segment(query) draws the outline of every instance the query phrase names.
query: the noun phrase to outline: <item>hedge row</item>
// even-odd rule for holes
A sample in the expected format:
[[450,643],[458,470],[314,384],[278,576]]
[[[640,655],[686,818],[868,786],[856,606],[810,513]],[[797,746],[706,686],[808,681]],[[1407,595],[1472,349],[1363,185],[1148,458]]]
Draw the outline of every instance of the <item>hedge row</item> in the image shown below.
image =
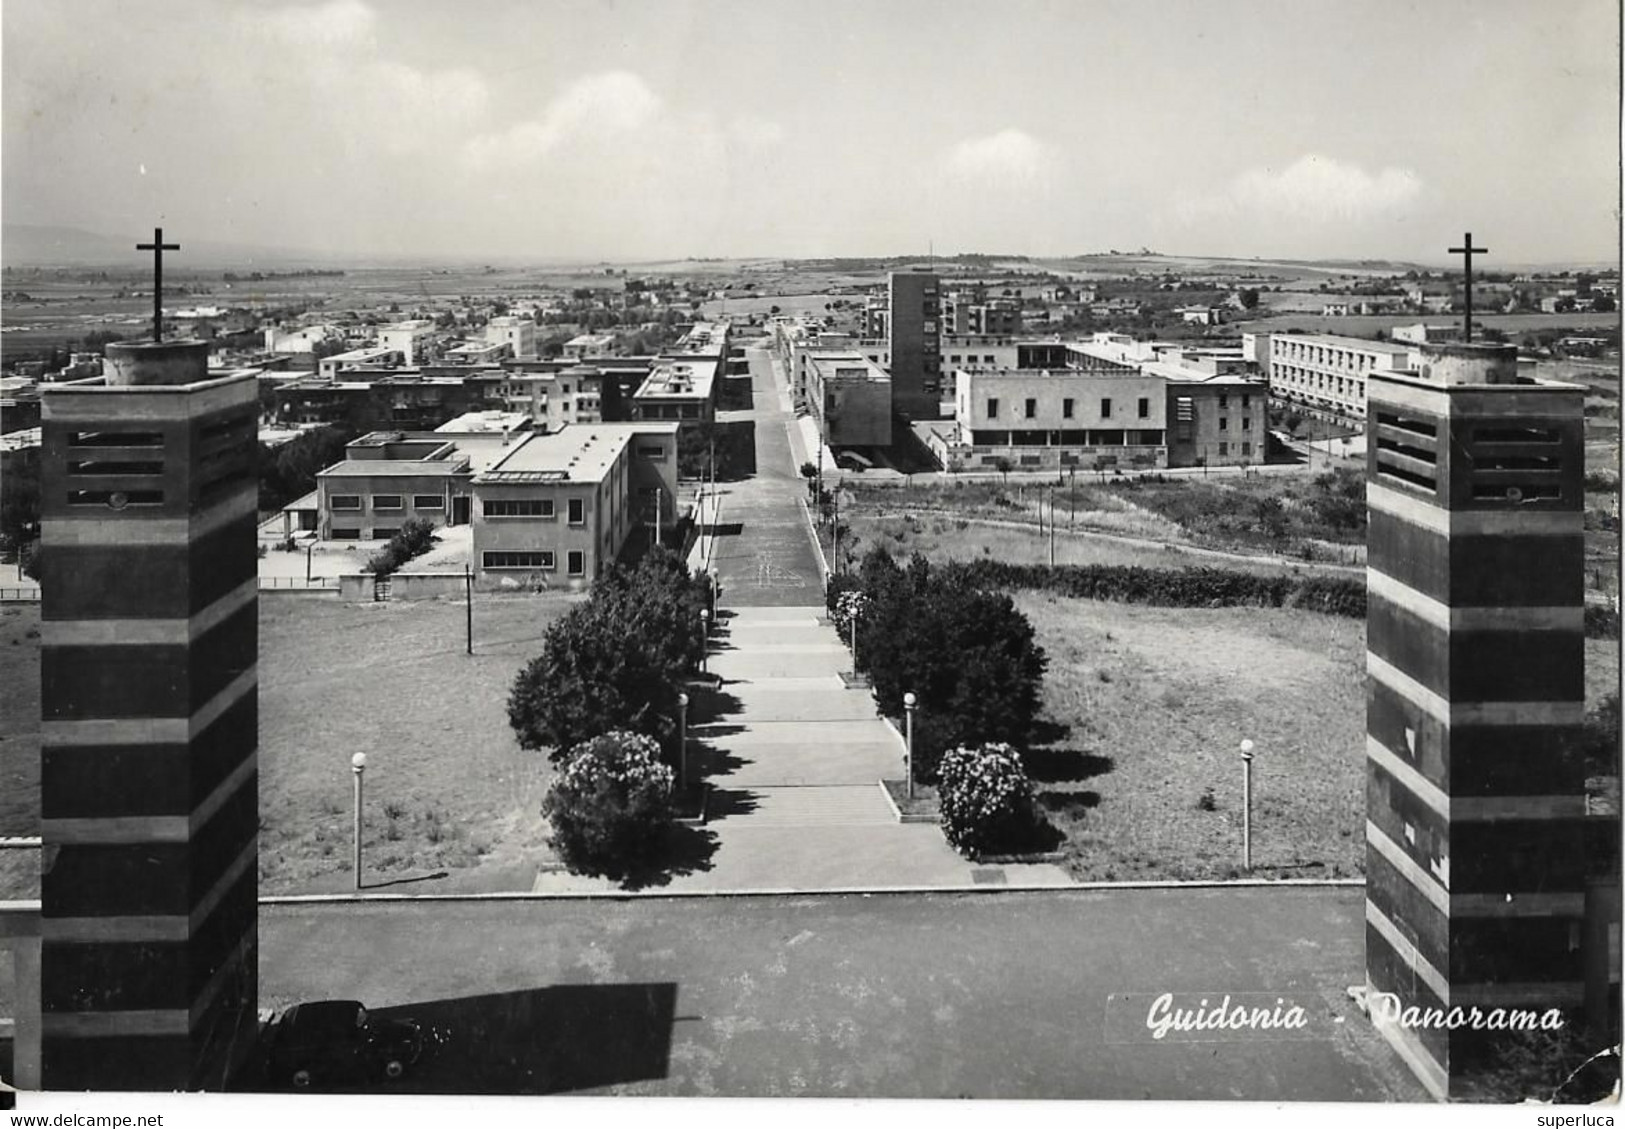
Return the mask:
[[[944,573],[958,573],[979,587],[1052,591],[1065,596],[1175,607],[1219,607],[1234,606],[1293,607],[1326,614],[1363,619],[1368,609],[1364,579],[1338,576],[1267,576],[1208,567],[1163,570],[1131,566],[1081,565],[1022,565],[993,560],[977,560],[944,565]],[[1588,638],[1619,639],[1621,613],[1606,606],[1586,605],[1583,631]]]
[[1024,565],[992,560],[978,560],[948,565],[979,586],[1044,590],[1074,597],[1178,607],[1218,607],[1233,606],[1296,607],[1327,614],[1361,618],[1367,613],[1364,579],[1332,577],[1269,576],[1216,568],[1153,569],[1134,566],[1079,565]]

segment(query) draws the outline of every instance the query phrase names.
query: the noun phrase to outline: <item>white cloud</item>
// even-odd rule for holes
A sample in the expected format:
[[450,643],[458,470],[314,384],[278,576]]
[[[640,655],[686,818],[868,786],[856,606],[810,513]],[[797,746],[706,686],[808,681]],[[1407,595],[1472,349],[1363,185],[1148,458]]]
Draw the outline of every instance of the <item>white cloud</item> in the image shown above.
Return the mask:
[[955,177],[972,182],[1005,188],[1048,187],[1053,173],[1056,157],[1052,147],[1022,130],[1010,128],[991,135],[962,141],[953,147],[946,157],[946,167]]
[[544,108],[538,117],[515,124],[506,130],[474,136],[464,145],[464,160],[475,170],[542,159],[573,138],[629,134],[643,128],[663,112],[662,101],[638,75],[623,71],[612,71],[583,77],[570,85]]
[[251,13],[245,17],[249,26],[268,36],[302,48],[330,49],[339,48],[352,49],[359,45],[372,43],[377,12],[361,0],[331,0],[325,4],[290,7],[275,11]]
[[1267,167],[1251,169],[1234,178],[1222,192],[1210,195],[1190,195],[1177,202],[1174,210],[1181,221],[1192,224],[1215,218],[1247,215],[1307,224],[1342,224],[1398,218],[1414,208],[1423,192],[1423,181],[1410,169],[1388,167],[1371,174],[1357,165],[1310,153],[1280,171]]

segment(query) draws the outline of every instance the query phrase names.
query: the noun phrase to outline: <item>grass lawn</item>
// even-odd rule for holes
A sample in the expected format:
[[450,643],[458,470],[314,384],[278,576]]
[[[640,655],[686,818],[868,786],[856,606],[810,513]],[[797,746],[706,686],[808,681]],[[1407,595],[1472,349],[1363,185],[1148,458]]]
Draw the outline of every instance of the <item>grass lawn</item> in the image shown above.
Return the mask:
[[351,605],[320,598],[284,597],[261,600],[261,890],[266,893],[338,888],[349,884],[353,777],[348,762],[354,752],[366,752],[364,849],[367,872],[379,881],[478,866],[519,873],[549,859],[539,804],[552,776],[545,754],[520,750],[506,718],[506,697],[516,671],[539,651],[544,628],[578,598],[550,595],[484,595],[475,602],[475,656],[464,654],[464,609],[460,599]]
[[[1255,874],[1282,877],[1358,876],[1363,873],[1365,700],[1363,622],[1293,609],[1167,609],[1018,593],[1015,600],[1033,622],[1052,662],[1044,683],[1047,715],[1070,732],[1028,758],[1047,815],[1067,836],[1068,867],[1082,880],[1222,878],[1239,871],[1241,852],[1241,738],[1255,741],[1253,831]],[[1592,707],[1619,681],[1618,646],[1613,640],[1587,640],[1587,697]]]
[[[448,870],[451,881],[415,884],[402,890],[530,888],[526,875],[551,861],[539,808],[552,773],[544,754],[520,750],[506,718],[506,697],[515,672],[540,650],[543,629],[579,596],[490,594],[475,597],[475,657],[465,655],[462,600],[345,604],[327,597],[273,596],[260,599],[260,702],[261,892],[278,893],[348,889],[351,883],[352,753],[366,752],[364,857],[371,880],[381,882]],[[8,688],[0,722],[0,834],[38,834],[38,605],[0,607],[0,684]],[[31,881],[27,863],[0,851],[0,898],[17,896]]]

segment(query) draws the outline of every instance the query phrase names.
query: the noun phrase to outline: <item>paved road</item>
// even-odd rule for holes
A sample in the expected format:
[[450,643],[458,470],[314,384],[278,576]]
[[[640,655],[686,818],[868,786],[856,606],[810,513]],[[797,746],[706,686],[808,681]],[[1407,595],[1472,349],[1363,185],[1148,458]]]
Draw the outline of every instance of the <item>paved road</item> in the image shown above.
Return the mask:
[[807,491],[793,455],[786,428],[795,420],[787,399],[776,386],[768,350],[759,348],[746,348],[752,376],[753,406],[749,411],[718,413],[720,423],[748,420],[754,424],[757,472],[746,480],[721,486],[720,523],[724,532],[715,545],[715,562],[723,587],[726,606],[801,606],[822,604],[823,595],[820,571],[799,503]]
[[[1362,896],[1359,890],[1235,889],[748,898],[273,906],[262,909],[262,1005],[337,995],[428,1023],[448,1037],[399,1089],[459,1093],[611,1092],[649,1095],[1320,1100],[1421,1100],[1425,1097],[1345,998],[1345,987],[1362,979]],[[1307,1025],[1289,1040],[1204,1031],[1154,1040],[1144,1024],[1149,1000],[1164,991],[1211,998],[1253,992],[1303,1007]]]

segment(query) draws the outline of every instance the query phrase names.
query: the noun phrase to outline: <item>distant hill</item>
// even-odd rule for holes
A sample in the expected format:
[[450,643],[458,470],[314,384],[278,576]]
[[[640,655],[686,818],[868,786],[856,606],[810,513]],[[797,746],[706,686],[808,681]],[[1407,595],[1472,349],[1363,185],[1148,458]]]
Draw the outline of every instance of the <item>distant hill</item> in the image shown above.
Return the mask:
[[[15,267],[102,266],[133,266],[146,261],[146,253],[135,251],[135,244],[151,240],[150,230],[117,237],[73,227],[6,223],[0,227],[0,262]],[[268,265],[332,265],[347,256],[306,250],[273,248],[255,245],[187,238],[183,232],[170,231],[164,238],[183,245],[175,264],[186,268]]]

